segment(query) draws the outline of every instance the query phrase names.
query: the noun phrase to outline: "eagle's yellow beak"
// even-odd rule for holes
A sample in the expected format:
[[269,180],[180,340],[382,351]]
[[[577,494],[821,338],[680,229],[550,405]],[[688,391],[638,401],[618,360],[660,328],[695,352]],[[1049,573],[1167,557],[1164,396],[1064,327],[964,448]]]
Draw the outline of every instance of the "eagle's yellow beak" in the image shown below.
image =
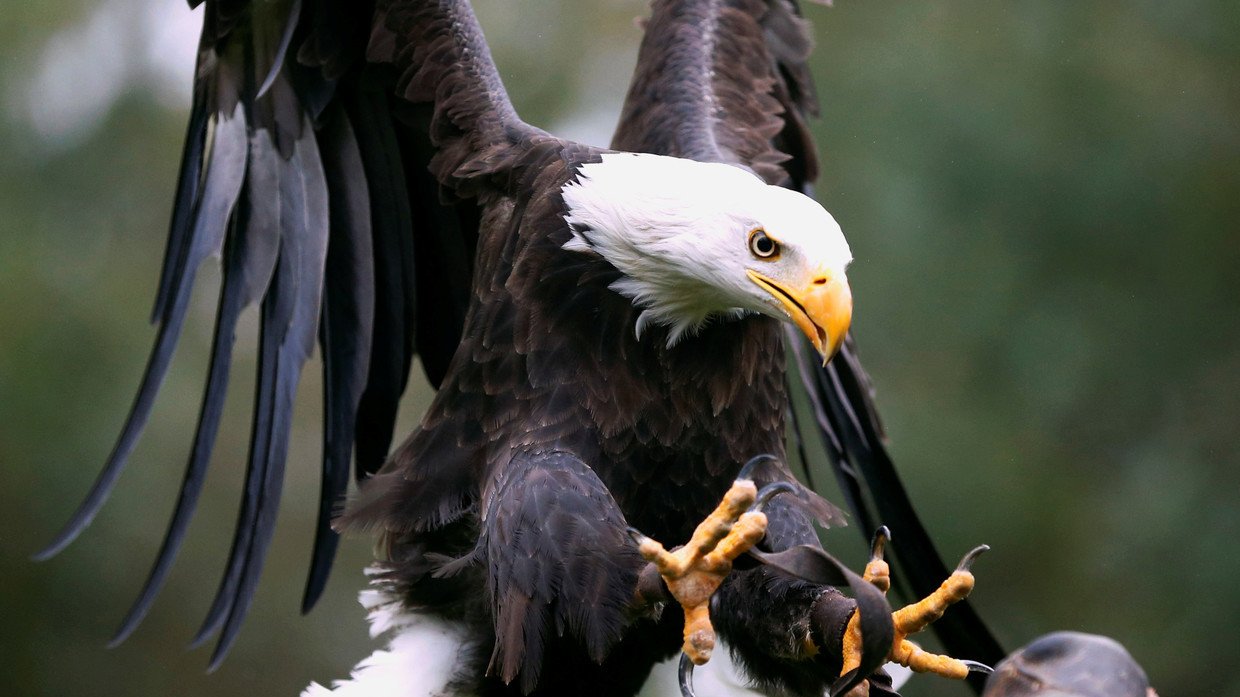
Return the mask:
[[810,278],[798,288],[789,288],[762,274],[752,270],[747,270],[750,279],[780,301],[792,321],[809,339],[823,358],[823,365],[835,354],[847,333],[851,322],[852,308],[852,298],[850,289],[845,278],[829,274],[820,274]]

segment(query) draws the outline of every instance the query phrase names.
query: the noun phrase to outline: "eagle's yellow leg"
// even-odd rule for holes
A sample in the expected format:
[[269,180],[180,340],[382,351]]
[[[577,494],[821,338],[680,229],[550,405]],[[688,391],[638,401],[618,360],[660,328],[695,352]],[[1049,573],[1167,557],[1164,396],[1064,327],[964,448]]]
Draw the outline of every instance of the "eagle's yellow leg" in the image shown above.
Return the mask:
[[766,534],[767,516],[759,510],[751,510],[759,494],[753,481],[739,478],[727,492],[719,505],[696,529],[689,542],[679,549],[669,552],[659,542],[644,536],[637,537],[642,556],[656,567],[673,597],[681,604],[685,614],[684,640],[683,651],[695,665],[708,662],[715,644],[715,634],[709,615],[709,600],[732,568],[732,561],[755,545]]
[[[907,667],[916,672],[926,672],[956,679],[964,679],[971,670],[970,663],[947,656],[927,652],[908,640],[908,636],[920,631],[941,617],[949,606],[966,598],[973,589],[975,580],[968,566],[976,556],[987,548],[983,546],[970,553],[950,576],[931,594],[919,601],[895,611],[892,615],[895,634],[888,660]],[[882,551],[885,540],[885,529],[876,536],[872,557],[862,577],[886,593],[890,587],[889,567],[882,557]],[[847,626],[843,640],[843,674],[859,666],[861,658],[861,640],[859,616],[855,613]]]

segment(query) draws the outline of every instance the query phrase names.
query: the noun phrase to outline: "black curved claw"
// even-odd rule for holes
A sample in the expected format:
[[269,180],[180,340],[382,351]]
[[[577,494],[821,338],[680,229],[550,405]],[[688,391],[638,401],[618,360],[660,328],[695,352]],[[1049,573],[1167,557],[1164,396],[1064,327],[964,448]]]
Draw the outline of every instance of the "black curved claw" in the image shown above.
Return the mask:
[[632,541],[640,547],[648,537],[632,526],[628,526],[625,531]]
[[695,697],[692,678],[695,665],[689,658],[687,654],[682,653],[680,660],[678,674],[680,690],[683,697]]
[[975,560],[983,553],[989,550],[990,546],[982,544],[973,549],[962,558],[956,569],[958,571],[968,571]]
[[750,510],[758,511],[762,511],[766,504],[777,495],[783,493],[796,493],[796,488],[789,482],[780,481],[769,484],[763,487],[758,493],[755,502]]
[[871,547],[871,560],[878,560],[883,558],[885,544],[892,539],[891,532],[887,526],[881,524],[875,532],[872,538]]
[[995,671],[990,666],[976,661],[968,660],[961,660],[961,662],[965,664],[970,672],[984,674],[990,674]]
[[778,462],[778,458],[770,454],[762,454],[752,458],[741,468],[736,477],[736,481],[752,480],[754,472],[760,465],[769,462]]

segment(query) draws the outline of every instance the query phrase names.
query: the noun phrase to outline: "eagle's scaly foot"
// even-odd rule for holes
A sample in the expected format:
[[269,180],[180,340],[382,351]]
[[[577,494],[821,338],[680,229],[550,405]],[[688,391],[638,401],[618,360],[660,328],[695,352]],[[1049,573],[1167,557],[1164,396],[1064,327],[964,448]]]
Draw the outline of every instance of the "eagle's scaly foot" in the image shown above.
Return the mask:
[[[892,613],[895,634],[888,660],[907,667],[916,672],[927,672],[955,679],[963,679],[971,672],[992,672],[989,667],[979,663],[927,652],[908,640],[907,636],[920,631],[942,616],[949,606],[966,598],[974,587],[974,578],[969,569],[973,561],[990,547],[982,545],[968,553],[949,577],[929,596]],[[883,558],[883,548],[891,535],[885,525],[876,532],[872,548],[872,555],[862,577],[886,593],[890,587],[889,567]],[[861,641],[859,617],[855,614],[849,622],[843,638],[843,665],[841,675],[859,666]]]
[[753,480],[748,478],[748,465],[725,494],[720,504],[695,530],[689,542],[682,547],[669,552],[658,542],[630,527],[629,533],[638,544],[641,555],[656,568],[671,595],[682,606],[685,616],[683,651],[693,664],[700,665],[708,662],[715,644],[715,634],[709,615],[709,599],[731,570],[733,560],[752,548],[766,533],[767,517],[761,510],[762,505],[774,495],[792,488],[784,482],[769,485],[759,492]]

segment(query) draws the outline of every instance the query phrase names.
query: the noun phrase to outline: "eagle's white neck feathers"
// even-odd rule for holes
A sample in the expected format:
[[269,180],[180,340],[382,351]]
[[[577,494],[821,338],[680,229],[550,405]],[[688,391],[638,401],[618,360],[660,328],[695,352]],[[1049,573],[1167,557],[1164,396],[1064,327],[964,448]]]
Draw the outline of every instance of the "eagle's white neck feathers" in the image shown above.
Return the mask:
[[713,316],[738,317],[753,311],[779,317],[779,308],[755,288],[744,272],[756,265],[747,248],[748,233],[759,227],[785,242],[783,263],[828,264],[841,272],[852,256],[836,222],[815,201],[798,193],[768,185],[753,174],[735,166],[647,154],[608,153],[598,162],[581,166],[578,179],[565,186],[562,192],[568,211],[566,219],[574,233],[564,249],[599,254],[623,274],[611,287],[642,309],[635,328],[638,337],[651,324],[667,325],[669,346],[700,329]]

